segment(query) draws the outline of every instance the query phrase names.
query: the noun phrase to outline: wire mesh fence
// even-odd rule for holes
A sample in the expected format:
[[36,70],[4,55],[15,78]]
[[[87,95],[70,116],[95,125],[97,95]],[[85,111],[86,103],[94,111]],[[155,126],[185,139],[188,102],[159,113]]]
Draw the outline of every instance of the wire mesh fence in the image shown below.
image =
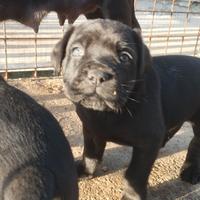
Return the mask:
[[[142,29],[142,34],[145,42],[151,50],[152,55],[175,54],[182,54],[200,57],[200,0],[135,0],[136,14]],[[53,72],[53,68],[50,61],[50,54],[54,45],[63,35],[67,27],[67,21],[63,27],[60,27],[55,13],[51,13],[41,22],[39,33],[35,34],[32,30],[16,22],[11,21],[0,23],[0,73],[3,73],[6,79],[11,72],[29,72],[31,77],[32,76],[36,77],[43,72]],[[75,23],[80,23],[85,19],[82,15]]]

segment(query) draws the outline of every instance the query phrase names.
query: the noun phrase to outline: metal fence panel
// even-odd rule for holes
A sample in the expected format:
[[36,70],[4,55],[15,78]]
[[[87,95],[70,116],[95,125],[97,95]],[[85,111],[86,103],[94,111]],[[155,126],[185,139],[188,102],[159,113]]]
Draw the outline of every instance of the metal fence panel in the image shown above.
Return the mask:
[[[144,40],[151,50],[152,55],[175,54],[181,54],[192,55],[200,57],[200,0],[135,0],[136,10],[136,15],[141,25]],[[50,54],[54,45],[63,35],[67,27],[67,21],[64,27],[60,27],[55,13],[51,13],[41,22],[39,33],[35,34],[32,30],[16,22],[11,21],[0,23],[0,72],[4,73],[6,78],[7,78],[9,72],[15,71],[31,71],[33,76],[37,76],[38,72],[49,70],[53,71],[50,61]],[[80,23],[85,19],[82,15],[75,23]]]

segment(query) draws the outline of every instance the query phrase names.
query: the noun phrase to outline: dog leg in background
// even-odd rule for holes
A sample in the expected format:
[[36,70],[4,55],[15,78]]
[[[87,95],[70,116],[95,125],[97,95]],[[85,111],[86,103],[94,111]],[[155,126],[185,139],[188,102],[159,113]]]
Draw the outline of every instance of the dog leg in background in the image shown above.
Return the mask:
[[192,184],[197,184],[200,180],[200,123],[199,119],[200,113],[199,114],[196,122],[193,121],[192,127],[193,127],[194,136],[189,146],[188,151],[185,162],[182,168],[181,173],[181,177],[183,181],[189,182]]
[[106,18],[119,21],[131,27],[136,29],[141,30],[138,20],[137,20],[135,15],[134,0],[117,0],[119,1],[111,0],[102,0],[97,9],[93,12],[89,13],[85,15],[88,19],[104,18],[105,19]]
[[90,13],[86,14],[85,15],[87,19],[93,19],[102,18],[103,20],[104,16],[101,8],[97,8],[95,11]]
[[141,29],[137,19],[136,20],[134,4],[134,0],[118,0],[117,2],[114,0],[106,0],[108,1],[104,1],[102,11],[103,9],[103,11],[105,18],[107,18],[119,21],[125,24],[131,26],[129,27]]
[[80,14],[84,14],[92,12],[96,9],[97,1],[93,0],[84,0],[86,1],[78,0],[77,1],[71,0],[44,0],[40,1],[26,0],[0,0],[0,22],[7,20],[14,20],[19,22],[31,28],[36,32],[38,32],[39,27],[40,23],[46,15],[50,12],[56,12],[59,19],[60,26],[61,24],[62,26],[67,18],[70,23],[72,23],[77,19]]
[[91,19],[100,18],[107,18],[119,21],[132,27],[132,28],[136,28],[140,30],[140,26],[135,16],[134,5],[134,0],[117,0],[119,1],[111,0],[87,0],[83,1],[79,0],[75,2],[71,0],[63,1],[64,0],[59,1],[53,0],[48,1],[46,0],[37,2],[28,1],[24,2],[24,0],[18,0],[17,3],[13,0],[4,1],[0,0],[0,22],[5,20],[9,20],[9,19],[17,21],[29,27],[33,28],[35,32],[38,32],[39,26],[42,20],[48,13],[52,11],[56,12],[59,19],[60,25],[64,25],[65,19],[68,19],[68,23],[73,23],[77,19],[80,14],[85,14],[87,18]]
[[129,0],[130,5],[131,9],[132,27],[133,28],[137,29],[141,31],[141,28],[139,23],[136,17],[135,13],[135,9],[134,0]]

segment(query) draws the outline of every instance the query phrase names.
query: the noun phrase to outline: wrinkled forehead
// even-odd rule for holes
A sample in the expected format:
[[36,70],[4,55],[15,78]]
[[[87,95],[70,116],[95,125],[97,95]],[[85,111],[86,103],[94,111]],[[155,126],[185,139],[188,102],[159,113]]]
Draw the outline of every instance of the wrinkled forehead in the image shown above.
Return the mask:
[[125,26],[120,23],[114,22],[115,21],[99,20],[92,20],[77,26],[71,39],[75,43],[80,43],[84,45],[88,45],[92,43],[92,42],[104,44],[111,46],[113,45],[115,46],[120,43],[121,45],[125,45],[132,44],[134,43],[133,39],[132,30]]

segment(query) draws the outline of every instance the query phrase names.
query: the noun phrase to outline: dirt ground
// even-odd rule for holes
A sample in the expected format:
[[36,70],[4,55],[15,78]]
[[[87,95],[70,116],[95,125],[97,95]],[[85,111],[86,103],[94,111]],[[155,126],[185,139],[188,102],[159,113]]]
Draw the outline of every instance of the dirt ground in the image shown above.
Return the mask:
[[[152,171],[149,181],[148,200],[200,200],[200,184],[193,186],[187,183],[182,182],[179,178],[179,171],[185,158],[188,145],[192,137],[192,131],[189,124],[185,124],[183,127],[163,149],[161,149],[157,160]],[[63,92],[62,79],[48,78],[46,79],[36,79],[10,80],[9,83],[26,92],[40,103],[51,111],[60,123],[71,145],[75,159],[80,158],[83,148],[83,140],[81,132],[81,124],[74,110],[74,106],[66,99]],[[105,153],[102,165],[98,171],[96,177],[92,179],[83,179],[79,181],[80,195],[80,200],[119,200],[122,193],[123,187],[123,173],[129,163],[131,152],[131,148],[117,145],[112,143],[108,143]]]

